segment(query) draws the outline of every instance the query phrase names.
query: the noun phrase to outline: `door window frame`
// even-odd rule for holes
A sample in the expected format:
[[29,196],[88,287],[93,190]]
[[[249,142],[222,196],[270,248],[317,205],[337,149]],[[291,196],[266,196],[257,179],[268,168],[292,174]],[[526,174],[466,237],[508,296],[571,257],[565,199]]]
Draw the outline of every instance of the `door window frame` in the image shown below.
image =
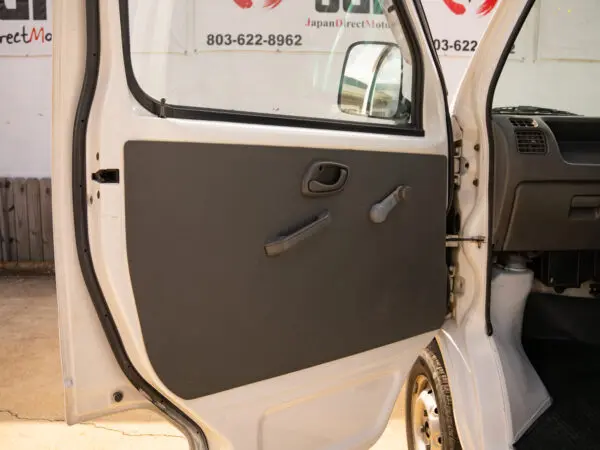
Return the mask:
[[410,17],[404,2],[398,0],[394,1],[404,36],[411,52],[413,74],[411,123],[403,124],[390,124],[319,118],[300,116],[271,114],[248,111],[236,111],[211,108],[190,106],[167,103],[165,98],[158,100],[144,91],[135,76],[131,54],[129,8],[129,0],[119,0],[122,43],[125,73],[129,90],[137,102],[149,112],[161,118],[169,118],[195,120],[204,120],[264,125],[268,125],[329,130],[373,133],[423,137],[425,133],[423,126],[423,107],[424,87],[423,50],[419,44],[415,31],[411,24]]

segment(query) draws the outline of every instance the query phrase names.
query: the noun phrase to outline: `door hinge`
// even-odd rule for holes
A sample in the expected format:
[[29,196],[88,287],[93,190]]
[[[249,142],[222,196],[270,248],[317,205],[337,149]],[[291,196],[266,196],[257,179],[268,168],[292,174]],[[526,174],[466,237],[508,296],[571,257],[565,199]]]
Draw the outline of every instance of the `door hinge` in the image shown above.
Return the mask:
[[113,184],[119,183],[120,177],[119,169],[102,169],[92,174],[92,180],[104,184],[114,183]]
[[453,168],[453,182],[455,187],[459,188],[461,184],[461,178],[466,172],[467,167],[466,159],[462,155],[462,140],[458,140],[454,142],[454,153],[453,157],[454,161]]
[[460,242],[476,242],[479,248],[485,242],[485,238],[482,236],[468,237],[464,237],[456,235],[446,235],[446,247],[458,247]]
[[449,311],[451,314],[455,310],[456,298],[464,294],[465,286],[465,280],[457,274],[456,266],[451,265],[448,269],[449,287]]

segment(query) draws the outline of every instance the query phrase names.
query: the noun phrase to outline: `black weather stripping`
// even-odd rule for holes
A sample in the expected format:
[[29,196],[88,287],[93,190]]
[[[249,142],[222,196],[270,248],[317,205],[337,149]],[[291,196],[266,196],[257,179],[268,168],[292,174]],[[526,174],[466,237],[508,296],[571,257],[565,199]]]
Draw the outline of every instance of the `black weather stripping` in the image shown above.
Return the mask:
[[74,224],[76,245],[81,271],[89,293],[109,344],[121,369],[132,385],[136,388],[160,411],[168,416],[186,436],[191,447],[195,449],[208,449],[208,441],[202,429],[181,410],[146,381],[133,365],[127,353],[101,287],[93,264],[88,233],[86,178],[88,172],[86,166],[86,141],[87,127],[92,104],[98,81],[100,58],[100,0],[86,0],[85,4],[86,26],[87,30],[85,72],[75,119],[73,137],[72,182]]

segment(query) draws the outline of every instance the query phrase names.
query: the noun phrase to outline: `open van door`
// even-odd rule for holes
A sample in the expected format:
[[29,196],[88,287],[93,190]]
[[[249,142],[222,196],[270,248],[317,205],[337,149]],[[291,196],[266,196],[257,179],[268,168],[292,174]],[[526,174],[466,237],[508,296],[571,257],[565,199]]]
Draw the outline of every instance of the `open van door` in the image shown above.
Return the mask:
[[445,258],[446,213],[450,191],[449,122],[445,91],[420,1],[263,1],[54,0],[53,181],[57,279],[61,348],[68,423],[74,423],[119,411],[153,405],[183,429],[194,447],[293,450],[366,448],[382,434],[405,377],[420,350],[431,341],[447,314],[448,275]]

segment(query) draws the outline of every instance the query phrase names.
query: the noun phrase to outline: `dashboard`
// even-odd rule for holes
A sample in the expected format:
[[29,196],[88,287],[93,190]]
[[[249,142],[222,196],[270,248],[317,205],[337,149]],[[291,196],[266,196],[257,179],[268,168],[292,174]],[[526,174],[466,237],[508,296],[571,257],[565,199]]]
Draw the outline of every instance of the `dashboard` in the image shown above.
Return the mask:
[[600,118],[572,116],[533,116],[494,114],[492,118],[493,142],[493,191],[492,246],[494,251],[513,252],[540,251],[600,250]]

